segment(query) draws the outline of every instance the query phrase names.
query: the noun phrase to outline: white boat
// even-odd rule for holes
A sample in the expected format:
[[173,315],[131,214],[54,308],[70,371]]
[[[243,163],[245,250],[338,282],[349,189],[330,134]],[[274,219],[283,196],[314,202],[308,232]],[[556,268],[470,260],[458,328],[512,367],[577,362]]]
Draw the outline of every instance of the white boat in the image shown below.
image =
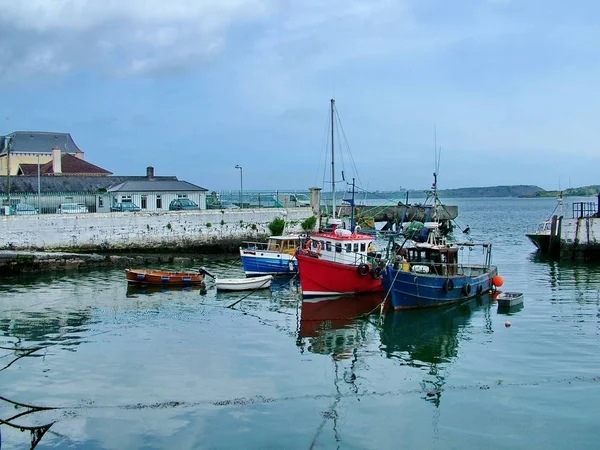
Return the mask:
[[523,303],[523,293],[517,292],[502,292],[497,296],[498,306],[503,307],[511,307],[519,305]]
[[265,276],[242,278],[216,278],[215,283],[217,290],[230,291],[253,290],[266,288],[270,287],[273,279],[273,275],[265,275]]

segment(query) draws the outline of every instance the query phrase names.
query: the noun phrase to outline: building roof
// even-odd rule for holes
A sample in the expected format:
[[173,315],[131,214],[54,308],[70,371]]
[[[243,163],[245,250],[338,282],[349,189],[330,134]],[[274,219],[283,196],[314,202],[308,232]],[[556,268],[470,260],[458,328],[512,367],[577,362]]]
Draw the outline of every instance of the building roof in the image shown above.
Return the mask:
[[[83,176],[102,176],[111,175],[112,173],[73,155],[66,153],[61,154],[61,174],[55,174],[53,170],[53,162],[52,160],[40,166],[40,175]],[[38,164],[20,164],[20,175],[31,176],[37,176],[38,170]]]
[[46,132],[32,131],[16,131],[5,136],[0,136],[0,155],[5,154],[8,142],[10,139],[11,147],[11,153],[50,153],[54,147],[60,148],[61,152],[66,153],[74,154],[81,151],[75,143],[69,133]]
[[138,179],[128,180],[116,185],[114,185],[107,190],[110,192],[147,192],[158,191],[162,192],[203,191],[208,191],[208,190],[188,182],[175,179],[171,179],[169,180],[157,178],[151,179],[143,178],[145,179]]
[[[148,180],[145,176],[48,176],[41,178],[40,185],[40,189],[41,193],[98,193],[99,190],[104,189],[108,190],[111,186],[115,186],[127,182],[125,181]],[[36,176],[14,176],[10,177],[11,194],[36,194],[38,190],[37,168],[36,171]],[[0,176],[0,194],[7,194],[7,176]],[[164,180],[168,181],[177,180],[173,175],[166,177],[155,177],[155,180]]]

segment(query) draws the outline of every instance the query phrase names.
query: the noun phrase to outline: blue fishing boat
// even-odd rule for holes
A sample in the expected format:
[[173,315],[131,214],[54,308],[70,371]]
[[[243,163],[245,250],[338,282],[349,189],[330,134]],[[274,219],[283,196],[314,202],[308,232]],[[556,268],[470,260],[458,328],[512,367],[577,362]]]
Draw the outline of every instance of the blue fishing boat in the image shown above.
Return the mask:
[[[428,231],[428,240],[424,242],[416,242],[407,247],[396,244],[392,246],[388,262],[383,273],[383,281],[384,291],[391,301],[393,308],[397,310],[404,309],[434,307],[465,301],[488,292],[496,285],[502,285],[502,278],[498,277],[497,268],[491,264],[491,244],[485,243],[480,244],[471,242],[449,243],[438,233],[439,223],[431,222],[423,224]],[[475,255],[479,249],[482,263],[473,265],[470,261]]]
[[295,255],[296,250],[300,243],[300,236],[296,235],[288,235],[286,236],[270,236],[267,242],[244,242],[239,250],[244,271],[247,276],[295,274],[297,271],[297,261]]
[[437,194],[437,173],[434,173],[434,181],[431,194],[434,204],[431,221],[407,227],[408,232],[404,234],[402,245],[390,240],[387,253],[387,261],[382,280],[385,293],[395,310],[434,307],[462,302],[487,293],[493,288],[503,284],[503,278],[499,277],[496,266],[491,265],[491,243],[476,243],[472,242],[450,243],[443,234],[436,212],[440,203]]

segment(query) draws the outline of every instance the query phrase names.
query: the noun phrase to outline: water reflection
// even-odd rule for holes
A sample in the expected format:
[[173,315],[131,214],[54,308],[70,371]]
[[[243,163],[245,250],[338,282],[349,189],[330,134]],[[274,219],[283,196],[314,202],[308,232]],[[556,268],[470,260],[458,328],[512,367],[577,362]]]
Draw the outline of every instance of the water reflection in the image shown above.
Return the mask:
[[344,296],[332,298],[309,300],[304,299],[302,304],[299,334],[299,345],[306,345],[309,352],[330,355],[337,359],[351,358],[354,354],[356,349],[364,344],[367,336],[367,329],[372,325],[361,316],[377,308],[384,298],[380,293],[355,296]]
[[[0,409],[9,409],[10,412],[6,412],[0,413],[0,425],[6,427],[5,430],[12,432],[9,435],[13,444],[20,438],[19,433],[28,433],[30,438],[30,450],[35,449],[48,430],[54,425],[54,421],[48,422],[41,425],[26,425],[25,421],[37,420],[40,413],[54,409],[50,407],[43,407],[25,404],[0,396]],[[2,434],[0,429],[0,448],[2,448]]]
[[207,289],[204,283],[195,285],[179,286],[153,285],[144,285],[132,283],[127,283],[126,296],[129,297],[135,297],[139,295],[150,295],[159,293],[184,291],[185,292],[198,291],[199,295],[207,295]]
[[381,336],[381,347],[388,357],[397,359],[403,364],[413,367],[422,368],[427,371],[427,375],[421,383],[425,399],[439,407],[445,379],[442,372],[445,365],[457,357],[459,348],[461,331],[469,325],[473,312],[487,307],[488,311],[484,326],[491,332],[491,321],[489,317],[489,306],[492,298],[490,293],[467,302],[445,308],[398,311],[390,310],[385,316]]
[[25,341],[45,341],[49,339],[55,342],[61,342],[65,345],[78,345],[80,337],[78,334],[84,333],[89,330],[84,326],[91,321],[92,315],[91,308],[87,308],[74,312],[57,311],[49,308],[41,312],[27,311],[7,311],[5,317],[0,319],[0,334],[16,338]]

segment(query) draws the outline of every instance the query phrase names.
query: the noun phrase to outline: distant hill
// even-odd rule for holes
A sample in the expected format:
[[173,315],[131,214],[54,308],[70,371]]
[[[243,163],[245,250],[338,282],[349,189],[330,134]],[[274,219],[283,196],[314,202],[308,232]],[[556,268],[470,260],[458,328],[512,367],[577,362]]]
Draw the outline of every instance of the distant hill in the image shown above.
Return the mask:
[[[600,185],[591,185],[589,186],[570,188],[562,191],[563,197],[578,196],[586,197],[589,196],[594,196],[600,193]],[[541,190],[530,195],[525,194],[523,197],[557,197],[560,191],[546,191],[542,189]]]
[[438,191],[440,196],[444,198],[464,198],[487,197],[533,197],[542,192],[546,191],[538,186],[530,185],[512,185],[510,186],[474,187],[451,189],[443,189]]

